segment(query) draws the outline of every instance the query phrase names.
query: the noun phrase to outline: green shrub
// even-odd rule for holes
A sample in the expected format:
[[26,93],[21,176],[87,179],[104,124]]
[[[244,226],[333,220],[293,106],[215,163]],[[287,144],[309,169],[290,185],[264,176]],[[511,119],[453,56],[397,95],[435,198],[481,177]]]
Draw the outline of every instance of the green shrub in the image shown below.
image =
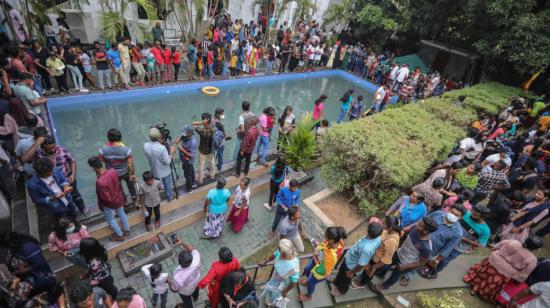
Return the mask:
[[[460,139],[464,138],[469,123],[475,120],[478,111],[496,112],[507,105],[509,97],[520,94],[519,90],[493,83],[489,83],[446,93],[442,98],[430,98],[422,102],[406,105],[402,107],[389,109],[379,114],[359,120],[336,125],[329,129],[320,146],[323,163],[320,174],[330,187],[341,192],[351,192],[362,209],[368,214],[387,208],[404,189],[409,187],[421,180],[425,172],[434,161],[444,159]],[[467,95],[466,108],[453,106],[453,101],[461,95]]]
[[313,162],[315,157],[318,153],[318,148],[312,128],[315,123],[310,114],[306,113],[297,124],[295,129],[287,138],[282,141],[280,145],[285,156],[287,164],[294,170],[301,170],[309,168]]

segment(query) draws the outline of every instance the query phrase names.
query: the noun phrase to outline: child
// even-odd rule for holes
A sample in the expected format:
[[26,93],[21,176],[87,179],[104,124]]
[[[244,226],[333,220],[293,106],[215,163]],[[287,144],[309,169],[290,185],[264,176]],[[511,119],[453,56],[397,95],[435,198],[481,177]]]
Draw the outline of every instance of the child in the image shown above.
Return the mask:
[[353,102],[350,111],[349,116],[349,120],[351,121],[359,118],[364,107],[363,103],[362,105],[363,96],[361,95],[360,94],[357,98],[357,101]]
[[236,50],[233,50],[231,55],[230,64],[231,77],[235,77],[237,74],[237,63],[238,57],[237,59],[237,54]]
[[322,137],[326,134],[329,127],[329,123],[327,119],[323,119],[321,122],[321,126],[316,130],[316,136],[318,140],[324,138]]
[[[203,61],[202,56],[199,56],[197,60],[197,68],[198,70],[199,80],[201,80],[203,79],[202,74],[203,76]],[[199,48],[199,52],[196,54],[201,54],[203,49]]]
[[160,204],[161,200],[159,192],[160,185],[161,187],[160,181],[154,179],[153,175],[151,171],[147,171],[143,173],[143,178],[144,182],[141,187],[139,193],[140,197],[140,201],[141,207],[145,217],[145,223],[147,231],[152,231],[151,217],[154,210],[155,216],[155,227],[158,228],[160,227]]
[[132,287],[128,287],[123,289],[117,294],[116,298],[116,302],[113,303],[112,308],[120,308],[124,307],[127,308],[142,307],[146,307],[145,301]]
[[155,58],[153,54],[154,53],[149,52],[147,55],[147,76],[149,83],[149,85],[153,85],[155,82]]
[[241,231],[247,221],[248,222],[250,191],[249,185],[250,183],[250,178],[246,177],[241,179],[239,186],[236,188],[235,195],[233,205],[228,217],[227,221],[232,224],[232,228],[233,232],[237,233]]
[[153,289],[153,294],[151,300],[152,306],[156,307],[158,300],[159,295],[161,300],[160,307],[162,308],[166,308],[167,303],[168,287],[168,274],[162,272],[162,265],[158,263],[144,265],[141,269],[142,273],[144,274]]

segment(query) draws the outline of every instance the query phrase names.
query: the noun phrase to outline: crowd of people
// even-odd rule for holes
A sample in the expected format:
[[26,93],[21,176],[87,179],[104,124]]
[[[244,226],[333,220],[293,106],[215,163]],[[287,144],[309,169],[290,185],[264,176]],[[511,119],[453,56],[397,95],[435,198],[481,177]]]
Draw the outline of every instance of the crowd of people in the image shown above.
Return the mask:
[[[532,251],[542,247],[542,239],[550,230],[550,223],[541,229],[535,226],[550,216],[548,184],[550,109],[547,101],[515,98],[508,109],[498,115],[482,114],[446,161],[437,165],[429,176],[390,206],[383,217],[370,217],[366,236],[345,250],[346,231],[341,227],[329,227],[324,234],[305,234],[300,209],[300,184],[290,177],[282,150],[272,166],[267,163],[269,143],[277,127],[279,142],[293,133],[296,118],[290,105],[278,116],[273,106],[268,106],[255,116],[248,101],[243,102],[235,133],[225,129],[223,108],[203,113],[200,120],[184,126],[173,143],[161,127],[152,127],[143,146],[150,170],[140,170],[141,181],[134,165],[132,149],[123,143],[122,132],[115,127],[106,133],[106,141],[87,162],[96,179],[97,204],[112,231],[111,241],[125,241],[131,233],[125,205],[132,202],[141,208],[147,233],[162,227],[161,205],[179,196],[172,177],[173,158],[181,160],[187,193],[203,183],[206,176],[217,183],[204,200],[205,217],[202,239],[220,238],[227,222],[234,233],[241,232],[248,221],[251,180],[248,176],[253,153],[259,164],[270,168],[270,192],[264,207],[274,214],[270,237],[279,237],[277,248],[271,257],[260,265],[274,264],[273,275],[262,291],[257,293],[253,282],[227,247],[219,249],[219,259],[201,276],[199,250],[179,238],[175,243],[180,249],[177,266],[170,275],[158,262],[144,266],[142,271],[153,289],[152,305],[166,307],[168,291],[178,293],[182,300],[181,307],[192,307],[200,289],[206,289],[211,307],[257,306],[261,298],[268,306],[286,307],[289,292],[299,284],[307,287],[298,300],[309,301],[314,294],[316,284],[334,275],[332,292],[336,297],[350,290],[368,287],[380,292],[397,283],[405,287],[414,273],[432,279],[457,257],[484,246],[493,249],[490,256],[471,268],[463,279],[471,285],[471,292],[490,302],[519,303],[525,308],[549,305],[550,279],[547,259],[537,259]],[[6,57],[2,57],[0,110],[3,121],[0,130],[2,171],[9,175],[0,184],[8,196],[14,196],[14,183],[10,183],[12,166],[20,169],[32,201],[55,218],[56,223],[48,239],[48,249],[84,269],[83,283],[70,287],[69,298],[65,298],[37,240],[30,236],[14,232],[4,235],[0,244],[9,250],[7,266],[11,274],[9,306],[19,307],[27,302],[50,302],[63,308],[67,300],[80,307],[146,307],[144,299],[132,287],[118,290],[106,249],[78,220],[89,212],[78,190],[76,160],[70,150],[59,145],[45,126],[47,95],[54,92],[50,77],[54,77],[59,93],[71,92],[65,80],[70,73],[75,91],[86,92],[91,88],[133,87],[177,81],[183,60],[189,79],[255,75],[262,64],[266,64],[266,74],[334,68],[347,70],[380,85],[372,98],[372,107],[366,111],[362,95],[355,97],[353,89],[347,90],[339,101],[341,113],[335,121],[352,120],[383,111],[395,93],[405,104],[463,86],[432,71],[426,74],[394,61],[391,52],[376,53],[362,44],[351,44],[349,33],[344,32],[329,46],[332,33],[324,33],[316,22],[299,22],[295,29],[289,29],[284,21],[276,32],[276,42],[264,49],[262,29],[266,29],[268,21],[264,19],[246,24],[227,15],[216,15],[203,40],[172,47],[166,46],[163,31],[158,23],[152,30],[154,42],[134,43],[127,38],[107,46],[97,43],[88,51],[69,43],[44,47],[35,41],[8,49]],[[235,175],[241,180],[232,193],[221,175],[225,142],[234,134],[237,140]],[[327,96],[321,95],[312,105],[315,136],[322,139],[330,123],[324,113]],[[303,239],[311,240],[315,252],[304,268],[300,269],[299,254],[305,251]],[[390,272],[381,284],[370,283],[374,275],[383,277]],[[469,98],[461,96],[454,105],[465,106]],[[126,195],[121,182],[126,182]]]

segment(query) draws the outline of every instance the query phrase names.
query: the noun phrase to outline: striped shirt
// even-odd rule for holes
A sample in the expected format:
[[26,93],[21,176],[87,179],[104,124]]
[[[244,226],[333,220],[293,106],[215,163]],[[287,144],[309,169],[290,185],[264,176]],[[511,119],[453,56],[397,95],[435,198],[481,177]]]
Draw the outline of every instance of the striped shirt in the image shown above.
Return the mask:
[[118,176],[125,176],[128,172],[128,159],[132,157],[132,152],[130,148],[121,142],[109,142],[102,146],[99,150],[99,156],[105,163],[105,168],[108,169],[112,168],[116,171]]
[[56,150],[55,154],[51,155],[47,153],[40,147],[37,152],[39,158],[48,158],[51,160],[55,167],[60,168],[67,179],[72,175],[72,170],[71,165],[74,160],[74,156],[70,151],[65,148],[61,146],[56,146]]
[[462,239],[462,228],[459,222],[450,225],[444,224],[444,219],[447,213],[441,210],[435,211],[428,215],[436,221],[438,225],[438,229],[434,232],[430,234],[430,239],[432,243],[432,255],[436,256],[440,255],[444,257],[447,257],[455,247],[459,244]]

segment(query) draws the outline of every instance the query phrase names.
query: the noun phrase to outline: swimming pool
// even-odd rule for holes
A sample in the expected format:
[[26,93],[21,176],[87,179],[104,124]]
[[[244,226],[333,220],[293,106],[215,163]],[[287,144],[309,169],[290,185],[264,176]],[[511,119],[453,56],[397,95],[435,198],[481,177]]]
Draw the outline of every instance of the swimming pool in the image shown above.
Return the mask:
[[[99,93],[77,96],[56,97],[49,100],[48,112],[58,144],[66,147],[74,154],[77,160],[79,190],[87,204],[95,204],[95,175],[87,165],[88,156],[97,155],[98,148],[106,142],[106,132],[111,128],[118,128],[122,133],[123,142],[132,149],[138,179],[141,181],[141,174],[149,168],[143,152],[143,144],[148,141],[148,131],[151,126],[161,122],[166,122],[174,141],[179,134],[179,129],[193,121],[199,121],[201,113],[206,112],[213,114],[215,108],[220,107],[225,109],[225,119],[223,123],[227,132],[233,132],[237,126],[242,101],[247,100],[251,102],[251,111],[258,115],[266,106],[276,106],[277,118],[286,105],[292,105],[298,119],[306,112],[312,112],[314,102],[322,93],[328,96],[324,117],[334,122],[338,116],[340,104],[338,100],[347,89],[355,89],[354,98],[362,94],[365,98],[365,105],[370,105],[371,97],[377,86],[355,76],[340,70],[318,72],[289,74],[177,85],[152,88],[145,88],[119,92]],[[224,161],[233,160],[236,137],[226,143],[224,155]],[[213,98],[202,94],[200,90],[205,85],[219,87],[221,94]],[[274,142],[278,134],[274,133]]]

